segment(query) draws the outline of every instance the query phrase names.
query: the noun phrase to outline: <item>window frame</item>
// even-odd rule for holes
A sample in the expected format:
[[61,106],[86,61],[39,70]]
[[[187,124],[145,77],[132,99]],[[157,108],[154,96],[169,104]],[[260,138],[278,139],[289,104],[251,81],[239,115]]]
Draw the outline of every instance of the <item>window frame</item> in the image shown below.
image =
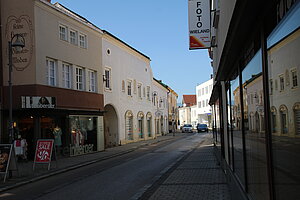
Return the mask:
[[67,63],[64,63],[63,61],[62,66],[62,79],[63,87],[69,89],[73,88],[72,87],[72,69],[71,64]]
[[[47,75],[46,74],[47,78],[47,85],[52,86],[57,86],[57,61],[53,59],[49,58],[46,59]],[[49,65],[49,63],[53,63],[53,65],[53,70],[50,70],[52,69],[49,67],[52,67],[52,66]],[[52,72],[50,71],[53,71],[53,76],[51,76]]]
[[[63,41],[67,41],[68,43],[68,27],[62,24],[59,24],[59,39]],[[65,33],[62,33],[61,28],[65,29]],[[64,34],[64,38],[63,36]]]
[[105,82],[104,87],[106,91],[110,91],[112,90],[111,79],[111,68],[105,67],[104,72]]
[[88,90],[90,92],[96,92],[96,84],[97,86],[96,82],[97,83],[96,79],[97,75],[96,77],[96,71],[90,70],[88,70],[88,80],[89,78],[88,82],[89,80],[88,87],[89,87]]
[[[70,44],[77,46],[78,44],[78,32],[76,30],[72,29],[70,29],[69,32],[69,40]],[[73,39],[72,33],[76,34],[74,36],[74,37]],[[74,43],[73,41],[74,38]]]
[[[84,82],[85,84],[84,73],[84,68],[82,67],[76,66],[75,69],[75,82],[76,86],[75,89],[80,91],[84,91],[85,90],[85,86]],[[81,70],[82,74],[77,73],[80,72]],[[81,77],[81,81],[79,80]],[[81,89],[80,87],[81,85]]]
[[[79,47],[86,49],[87,47],[87,36],[85,34],[81,33],[79,33],[78,36],[78,40],[79,42],[78,43]],[[83,40],[81,40],[81,37],[85,39]]]

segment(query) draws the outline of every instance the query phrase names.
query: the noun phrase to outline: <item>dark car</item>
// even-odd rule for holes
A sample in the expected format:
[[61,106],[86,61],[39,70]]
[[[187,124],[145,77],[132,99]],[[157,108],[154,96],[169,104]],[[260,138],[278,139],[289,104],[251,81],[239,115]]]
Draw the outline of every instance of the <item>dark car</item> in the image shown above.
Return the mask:
[[193,129],[191,124],[184,124],[182,128],[182,133],[186,132],[191,133],[189,132],[193,132]]
[[208,126],[205,124],[197,124],[197,129],[198,133],[201,132],[208,132]]

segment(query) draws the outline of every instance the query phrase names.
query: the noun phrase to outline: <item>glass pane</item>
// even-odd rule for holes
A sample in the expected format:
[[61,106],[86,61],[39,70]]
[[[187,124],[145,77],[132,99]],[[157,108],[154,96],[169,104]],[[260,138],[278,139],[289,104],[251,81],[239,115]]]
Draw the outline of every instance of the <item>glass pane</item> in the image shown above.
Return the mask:
[[[300,193],[300,161],[299,157],[300,147],[300,139],[299,135],[300,123],[300,89],[296,82],[297,76],[299,77],[300,65],[300,58],[299,54],[300,50],[300,31],[299,27],[300,23],[300,3],[298,3],[293,11],[284,20],[270,37],[268,42],[272,42],[273,37],[278,37],[278,42],[268,50],[268,65],[269,79],[275,80],[279,83],[278,88],[274,87],[273,93],[270,96],[270,109],[272,118],[271,122],[272,130],[272,139],[275,187],[276,199],[278,200],[293,199],[299,199]],[[287,31],[284,24],[295,24],[298,29],[288,36],[279,33]],[[293,16],[298,16],[296,20]]]
[[264,121],[264,110],[262,68],[262,58],[261,51],[258,51],[242,72],[243,94],[243,103],[244,109],[243,113],[244,117],[244,125],[246,140],[246,156],[247,162],[248,184],[249,192],[250,196],[254,199],[269,199],[268,190],[267,164],[266,149],[266,145]]
[[239,75],[235,80],[231,81],[231,97],[232,115],[231,113],[232,119],[232,125],[233,142],[234,166],[234,171],[239,178],[241,183],[245,186],[244,166],[243,149],[242,128],[242,116],[241,103],[240,94],[239,79]]

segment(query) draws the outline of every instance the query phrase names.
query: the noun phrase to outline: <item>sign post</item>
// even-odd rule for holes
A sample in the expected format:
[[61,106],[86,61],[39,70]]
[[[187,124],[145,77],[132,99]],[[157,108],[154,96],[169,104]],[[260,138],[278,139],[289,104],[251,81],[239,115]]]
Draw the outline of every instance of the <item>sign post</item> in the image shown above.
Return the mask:
[[37,163],[48,164],[48,170],[50,170],[50,166],[52,154],[54,147],[54,140],[52,139],[39,139],[37,142],[35,154],[33,167],[33,171],[35,168],[35,164]]

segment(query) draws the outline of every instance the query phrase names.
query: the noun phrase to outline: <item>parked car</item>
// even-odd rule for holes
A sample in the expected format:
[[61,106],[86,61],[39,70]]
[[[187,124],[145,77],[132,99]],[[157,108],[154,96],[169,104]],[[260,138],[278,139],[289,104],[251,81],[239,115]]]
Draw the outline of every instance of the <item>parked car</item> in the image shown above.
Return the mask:
[[197,129],[198,133],[203,132],[208,132],[208,126],[205,124],[197,124]]
[[191,133],[193,132],[193,128],[191,124],[184,124],[182,128],[182,133],[188,132]]

